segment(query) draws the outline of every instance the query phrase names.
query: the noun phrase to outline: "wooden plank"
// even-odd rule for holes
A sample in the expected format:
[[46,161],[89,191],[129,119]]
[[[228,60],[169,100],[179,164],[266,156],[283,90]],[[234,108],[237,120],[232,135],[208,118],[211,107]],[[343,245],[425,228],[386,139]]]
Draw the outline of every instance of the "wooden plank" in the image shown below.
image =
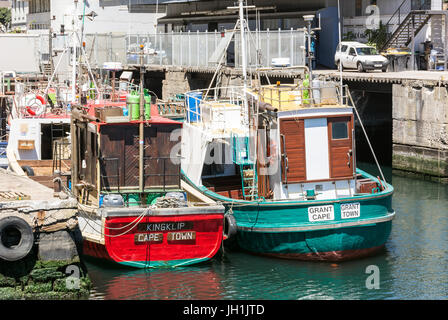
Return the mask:
[[304,119],[281,119],[280,124],[280,132],[285,138],[285,145],[283,145],[283,141],[280,141],[282,153],[286,153],[288,160],[288,172],[285,172],[284,161],[282,161],[282,180],[289,183],[293,182],[306,180],[306,165],[305,142]]
[[7,201],[26,200],[30,200],[31,198],[30,196],[23,193],[22,192],[18,193],[10,191],[0,191],[0,201]]
[[215,204],[216,202],[211,199],[200,192],[198,191],[187,183],[185,181],[181,180],[181,188],[191,195],[205,203],[211,204]]

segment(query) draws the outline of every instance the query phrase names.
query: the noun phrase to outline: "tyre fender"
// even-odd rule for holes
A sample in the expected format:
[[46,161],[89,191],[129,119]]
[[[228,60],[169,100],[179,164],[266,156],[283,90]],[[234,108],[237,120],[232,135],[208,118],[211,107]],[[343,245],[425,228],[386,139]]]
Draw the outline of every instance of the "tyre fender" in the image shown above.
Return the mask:
[[24,171],[27,176],[34,176],[35,174],[33,168],[29,166],[21,166],[22,170]]
[[234,214],[226,213],[224,216],[224,225],[223,232],[224,240],[226,240],[232,238],[236,235],[237,231],[237,226],[236,221],[233,215]]
[[[33,231],[30,225],[23,219],[19,217],[15,216],[8,216],[0,219],[0,259],[8,261],[15,261],[19,260],[23,258],[29,254],[34,244],[34,238]],[[8,245],[8,235],[11,231],[20,235],[20,239],[17,244],[13,245]]]

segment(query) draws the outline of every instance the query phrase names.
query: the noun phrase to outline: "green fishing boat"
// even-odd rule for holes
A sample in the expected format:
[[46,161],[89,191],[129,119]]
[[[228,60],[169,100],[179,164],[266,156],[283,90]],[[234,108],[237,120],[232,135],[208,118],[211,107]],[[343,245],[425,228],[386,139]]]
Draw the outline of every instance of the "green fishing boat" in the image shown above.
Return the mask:
[[[306,88],[299,85],[274,85],[248,89],[243,94],[233,87],[230,99],[201,99],[194,122],[186,120],[182,134],[182,168],[185,180],[204,194],[216,201],[222,202],[227,208],[227,230],[235,226],[237,243],[242,248],[250,252],[286,258],[337,261],[357,258],[376,253],[383,248],[391,232],[392,221],[395,215],[392,205],[393,187],[382,177],[376,177],[356,168],[356,152],[354,119],[357,113],[347,90],[332,83],[320,82],[318,88]],[[347,94],[341,99],[341,90],[346,90]],[[246,107],[251,117],[243,111]]]
[[[295,84],[276,84],[260,85],[262,70],[255,71],[256,80],[250,86],[247,79],[244,24],[241,23],[242,72],[244,85],[240,87],[218,87],[186,93],[186,108],[187,116],[182,131],[182,170],[185,181],[210,198],[223,204],[226,208],[225,237],[229,239],[234,235],[239,246],[248,252],[292,259],[338,261],[358,258],[373,254],[381,250],[389,237],[395,212],[392,207],[393,187],[385,180],[348,88],[342,84],[313,78],[311,70],[303,65],[303,80],[297,79]],[[362,128],[381,176],[376,177],[356,167],[355,116]],[[240,21],[244,21],[242,1],[239,1],[240,16],[235,31]]]

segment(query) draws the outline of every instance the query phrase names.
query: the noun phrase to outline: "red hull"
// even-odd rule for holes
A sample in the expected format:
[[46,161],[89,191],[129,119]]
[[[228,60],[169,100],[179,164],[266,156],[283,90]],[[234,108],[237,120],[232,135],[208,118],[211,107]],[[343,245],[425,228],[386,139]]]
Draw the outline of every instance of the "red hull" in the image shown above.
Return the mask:
[[106,259],[126,265],[137,267],[154,267],[186,265],[196,263],[210,259],[216,254],[220,247],[223,239],[223,214],[188,214],[190,215],[156,216],[144,217],[138,224],[131,229],[127,227],[119,229],[130,224],[136,220],[137,216],[121,217],[106,217],[104,245],[89,241],[84,241],[84,254],[98,258]]

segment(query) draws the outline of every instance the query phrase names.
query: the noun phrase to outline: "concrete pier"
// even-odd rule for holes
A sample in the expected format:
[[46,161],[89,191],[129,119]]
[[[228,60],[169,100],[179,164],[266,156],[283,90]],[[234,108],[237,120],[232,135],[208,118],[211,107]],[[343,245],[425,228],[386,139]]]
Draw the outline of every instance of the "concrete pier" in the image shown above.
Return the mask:
[[447,87],[433,83],[418,81],[410,81],[393,85],[393,150],[392,167],[411,174],[417,174],[433,180],[448,183],[448,96]]
[[58,299],[88,299],[91,284],[81,257],[82,243],[82,237],[79,229],[76,215],[77,211],[77,199],[66,197],[62,199],[53,197],[53,190],[46,187],[28,178],[0,169],[0,193],[20,193],[26,195],[29,200],[0,201],[0,299]]

